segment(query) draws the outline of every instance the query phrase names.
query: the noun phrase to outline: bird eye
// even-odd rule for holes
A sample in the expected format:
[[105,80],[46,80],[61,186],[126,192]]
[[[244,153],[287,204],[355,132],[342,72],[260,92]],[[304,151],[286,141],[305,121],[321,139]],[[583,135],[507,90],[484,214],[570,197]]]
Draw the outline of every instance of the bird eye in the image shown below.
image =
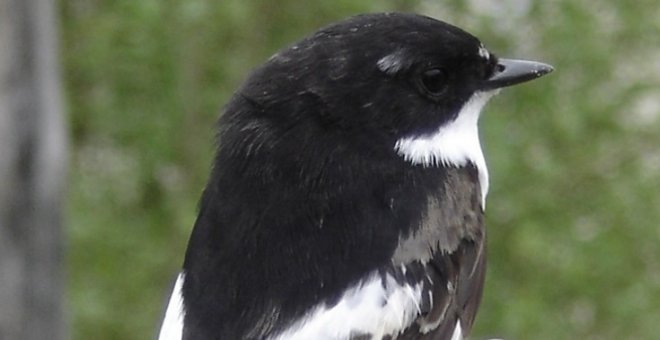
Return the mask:
[[433,97],[437,96],[441,94],[445,91],[447,83],[447,75],[445,70],[441,68],[433,68],[425,70],[421,74],[419,80],[419,85],[421,89],[424,93]]

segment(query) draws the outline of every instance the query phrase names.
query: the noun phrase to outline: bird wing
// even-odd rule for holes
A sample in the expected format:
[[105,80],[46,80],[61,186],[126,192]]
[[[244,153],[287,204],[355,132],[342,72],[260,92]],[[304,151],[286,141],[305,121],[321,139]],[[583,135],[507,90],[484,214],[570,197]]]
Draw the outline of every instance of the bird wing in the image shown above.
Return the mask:
[[471,329],[480,300],[483,287],[485,268],[485,241],[463,241],[453,253],[436,255],[433,259],[419,269],[426,277],[422,279],[422,290],[419,317],[396,339],[461,339]]
[[484,281],[486,264],[485,255],[485,232],[479,185],[471,168],[451,170],[448,174],[441,194],[442,199],[429,199],[427,213],[420,228],[407,237],[401,239],[392,261],[413,270],[407,280],[421,282],[422,288],[421,310],[419,316],[411,326],[404,331],[398,339],[452,339],[459,333],[465,334],[471,329],[481,297]]
[[409,339],[462,339],[470,330],[480,301],[485,271],[485,234],[478,176],[474,168],[449,169],[439,190],[429,197],[426,213],[419,226],[400,236],[398,244],[392,255],[390,263],[366,275],[363,280],[346,290],[337,303],[331,306],[322,305],[307,313],[306,317],[279,334],[275,339],[380,339],[384,338]]

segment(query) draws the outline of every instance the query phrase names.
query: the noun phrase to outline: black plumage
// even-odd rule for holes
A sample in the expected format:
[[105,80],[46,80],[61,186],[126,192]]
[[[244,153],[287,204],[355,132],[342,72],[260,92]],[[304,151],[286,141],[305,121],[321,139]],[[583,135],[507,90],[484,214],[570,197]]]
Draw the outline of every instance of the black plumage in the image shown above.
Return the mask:
[[[450,339],[459,321],[465,335],[471,328],[481,296],[485,267],[485,246],[483,169],[471,158],[462,163],[430,158],[428,162],[413,162],[396,147],[402,139],[431,136],[439,129],[457,120],[476,93],[519,82],[506,77],[507,84],[488,87],[489,81],[505,75],[498,57],[487,53],[477,38],[455,27],[420,15],[391,13],[358,16],[324,28],[273,56],[249,76],[227,105],[219,122],[218,149],[183,264],[184,339],[274,339],[303,325],[317,307],[333,308],[347,293],[374,277],[381,279],[384,293],[410,286],[415,296],[415,316],[400,329],[380,334],[384,338],[411,339]],[[357,329],[344,338],[369,339],[379,333]]]

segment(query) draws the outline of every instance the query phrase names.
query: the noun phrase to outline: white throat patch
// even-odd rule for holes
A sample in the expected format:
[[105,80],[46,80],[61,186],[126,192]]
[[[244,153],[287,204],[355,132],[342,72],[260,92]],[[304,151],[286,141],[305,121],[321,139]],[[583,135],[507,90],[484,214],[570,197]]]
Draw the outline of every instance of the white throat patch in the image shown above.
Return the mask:
[[478,171],[481,190],[482,208],[485,208],[485,201],[489,185],[487,168],[480,143],[478,129],[478,120],[482,109],[489,99],[499,91],[490,91],[488,92],[476,92],[464,105],[454,120],[442,126],[434,134],[423,136],[406,137],[398,140],[395,145],[395,150],[409,162],[426,166],[440,166],[438,165],[461,167],[471,163],[475,165]]

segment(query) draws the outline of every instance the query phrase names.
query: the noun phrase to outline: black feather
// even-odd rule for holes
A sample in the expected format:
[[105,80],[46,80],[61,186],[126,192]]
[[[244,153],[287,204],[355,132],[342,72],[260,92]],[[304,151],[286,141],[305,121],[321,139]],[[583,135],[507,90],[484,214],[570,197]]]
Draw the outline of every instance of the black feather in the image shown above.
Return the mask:
[[[479,184],[475,168],[422,167],[408,162],[395,152],[394,145],[402,136],[423,135],[454,119],[492,65],[476,57],[480,41],[462,30],[432,19],[410,14],[381,14],[356,17],[325,28],[271,58],[265,65],[255,70],[229,102],[219,123],[218,150],[185,258],[183,294],[185,311],[184,339],[219,339],[268,338],[286,329],[319,304],[334,305],[345,290],[373,271],[392,274],[404,282],[423,282],[425,294],[431,292],[434,301],[425,300],[419,324],[440,321],[437,329],[427,338],[444,339],[451,335],[455,321],[460,318],[466,332],[470,329],[480,297],[484,270],[484,235]],[[401,241],[430,228],[445,228],[450,234],[422,250],[425,262],[398,258]],[[449,88],[441,98],[431,98],[417,87],[416,76],[429,66],[446,68]],[[378,68],[378,60],[399,50],[404,59],[397,68],[384,71]],[[418,322],[401,335],[407,339],[418,338]],[[451,282],[456,290],[447,291],[447,282]],[[400,273],[401,264],[409,269]]]

